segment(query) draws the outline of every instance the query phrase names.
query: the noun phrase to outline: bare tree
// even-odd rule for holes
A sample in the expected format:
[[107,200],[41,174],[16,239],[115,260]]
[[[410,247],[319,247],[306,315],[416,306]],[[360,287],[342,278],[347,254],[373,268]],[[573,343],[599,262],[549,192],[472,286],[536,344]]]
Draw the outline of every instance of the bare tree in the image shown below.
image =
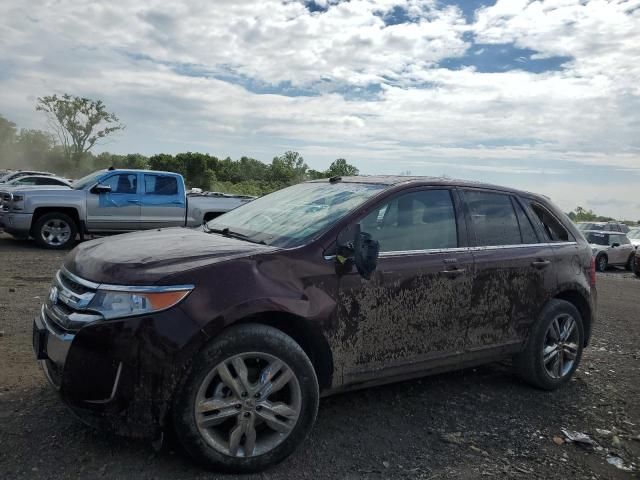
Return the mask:
[[82,154],[88,151],[107,136],[125,128],[114,113],[107,112],[105,104],[100,100],[94,100],[65,94],[60,97],[56,95],[50,96],[38,97],[35,111],[40,111],[46,114],[50,126],[54,131],[61,144],[68,159],[73,158],[77,163],[82,158]]

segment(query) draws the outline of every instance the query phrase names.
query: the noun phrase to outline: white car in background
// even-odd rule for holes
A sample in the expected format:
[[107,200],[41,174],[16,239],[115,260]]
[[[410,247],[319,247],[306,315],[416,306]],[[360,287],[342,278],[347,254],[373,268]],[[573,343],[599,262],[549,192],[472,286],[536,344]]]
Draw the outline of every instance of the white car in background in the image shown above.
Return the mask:
[[4,183],[1,187],[38,186],[62,186],[72,188],[71,182],[65,179],[58,177],[46,175],[24,175]]
[[635,252],[635,248],[624,233],[599,230],[582,231],[592,249],[592,253],[595,260],[595,264],[598,271],[605,271],[608,266],[623,266],[631,272],[633,264]]
[[3,173],[0,177],[0,184],[5,185],[10,182],[21,177],[33,175],[46,176],[55,176],[55,174],[49,172],[45,172],[29,170],[19,170],[17,171],[7,171]]
[[627,234],[627,236],[631,243],[634,247],[637,250],[640,245],[640,227],[633,227]]

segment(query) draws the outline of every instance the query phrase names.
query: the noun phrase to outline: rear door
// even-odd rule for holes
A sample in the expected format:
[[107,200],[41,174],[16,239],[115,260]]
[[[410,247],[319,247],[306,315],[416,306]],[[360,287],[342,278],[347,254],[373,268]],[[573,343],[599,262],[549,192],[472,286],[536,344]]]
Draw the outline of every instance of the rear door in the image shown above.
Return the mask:
[[506,193],[487,190],[466,188],[461,190],[467,221],[475,268],[471,297],[472,315],[466,338],[467,350],[472,352],[501,347],[506,349],[517,348],[526,336],[531,324],[555,287],[556,281],[552,250],[549,244],[543,241],[539,236],[517,197]]
[[146,229],[163,227],[184,226],[186,215],[186,199],[183,187],[183,183],[179,181],[177,176],[165,174],[147,173],[143,173],[143,191],[141,199],[141,228]]
[[[463,353],[466,329],[470,308],[470,291],[473,263],[471,255],[467,248],[463,220],[456,213],[455,192],[445,188],[426,188],[400,194],[382,202],[372,209],[359,221],[361,230],[380,242],[380,254],[377,269],[370,280],[363,279],[354,269],[339,277],[339,324],[342,330],[336,337],[336,351],[342,352],[344,381],[348,383],[419,371],[433,361],[446,361]],[[459,217],[463,228],[456,222]]]
[[140,228],[140,215],[141,215],[139,174],[134,172],[120,172],[103,178],[100,183],[111,187],[111,192],[97,193],[87,192],[87,226],[89,231],[132,231]]

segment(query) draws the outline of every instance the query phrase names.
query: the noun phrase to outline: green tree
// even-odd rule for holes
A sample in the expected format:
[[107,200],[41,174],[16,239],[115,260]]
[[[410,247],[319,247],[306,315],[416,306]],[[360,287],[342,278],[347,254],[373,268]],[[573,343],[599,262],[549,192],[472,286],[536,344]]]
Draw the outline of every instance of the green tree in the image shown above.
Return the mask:
[[37,166],[41,168],[47,168],[47,156],[55,144],[53,137],[47,132],[31,129],[21,129],[15,141],[15,154],[19,159],[20,165],[28,165]]
[[54,131],[68,159],[73,159],[78,166],[84,154],[106,137],[124,128],[118,117],[113,113],[108,112],[102,100],[94,100],[65,94],[59,97],[57,95],[38,97],[35,111],[41,111],[46,115],[50,126]]
[[326,173],[328,177],[341,176],[354,176],[359,174],[359,170],[354,166],[350,164],[343,158],[338,158],[332,163]]
[[16,134],[16,124],[8,120],[0,114],[0,148],[12,145],[15,140]]
[[273,158],[270,168],[270,179],[275,182],[283,186],[298,183],[305,180],[308,167],[303,158],[298,152],[288,151],[281,156]]

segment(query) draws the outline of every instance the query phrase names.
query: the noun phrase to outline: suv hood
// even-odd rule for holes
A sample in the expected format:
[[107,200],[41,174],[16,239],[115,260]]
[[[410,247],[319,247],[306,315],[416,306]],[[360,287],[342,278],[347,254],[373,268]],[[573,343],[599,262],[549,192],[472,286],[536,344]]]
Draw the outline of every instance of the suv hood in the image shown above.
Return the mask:
[[125,285],[153,285],[169,275],[227,260],[262,253],[270,253],[278,248],[253,243],[212,233],[206,233],[202,230],[177,227],[139,232],[108,237],[83,243],[78,246],[66,257],[64,265],[71,272],[82,278],[98,283]]

